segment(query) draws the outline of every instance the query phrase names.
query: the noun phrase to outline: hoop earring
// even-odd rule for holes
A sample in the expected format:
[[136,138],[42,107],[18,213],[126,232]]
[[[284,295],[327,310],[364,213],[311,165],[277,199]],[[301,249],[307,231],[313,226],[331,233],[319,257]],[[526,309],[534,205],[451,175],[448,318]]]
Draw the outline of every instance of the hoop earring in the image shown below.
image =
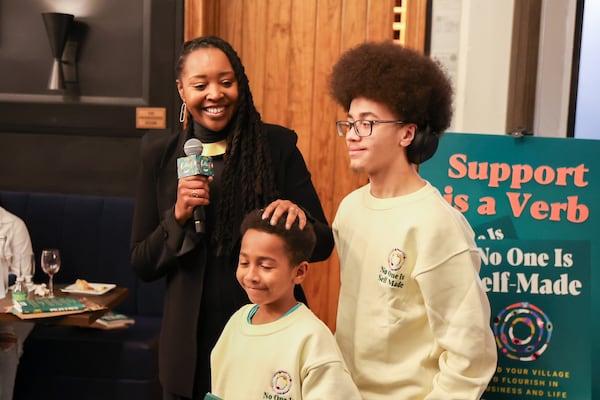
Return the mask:
[[184,122],[186,117],[187,109],[186,102],[183,102],[181,106],[179,117],[179,122]]

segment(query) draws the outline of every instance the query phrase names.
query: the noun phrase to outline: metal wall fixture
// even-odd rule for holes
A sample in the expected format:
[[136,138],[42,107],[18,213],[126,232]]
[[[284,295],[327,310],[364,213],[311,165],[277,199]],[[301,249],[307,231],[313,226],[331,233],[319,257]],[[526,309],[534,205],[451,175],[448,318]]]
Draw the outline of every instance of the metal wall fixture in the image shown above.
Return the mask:
[[73,23],[74,15],[54,12],[42,13],[42,15],[52,53],[53,61],[51,72],[48,84],[48,89],[53,90],[65,90],[65,82],[63,72],[63,54],[71,26]]

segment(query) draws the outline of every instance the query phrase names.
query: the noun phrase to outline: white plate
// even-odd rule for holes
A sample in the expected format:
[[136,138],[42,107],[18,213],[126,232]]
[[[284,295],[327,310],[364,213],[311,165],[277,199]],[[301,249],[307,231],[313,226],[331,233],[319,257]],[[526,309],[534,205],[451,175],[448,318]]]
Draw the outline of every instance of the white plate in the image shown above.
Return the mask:
[[66,287],[61,289],[62,292],[73,293],[85,294],[98,295],[104,294],[116,287],[116,284],[100,283],[93,283],[87,282],[93,289],[89,290],[85,290],[80,288],[78,288],[76,284],[72,284]]

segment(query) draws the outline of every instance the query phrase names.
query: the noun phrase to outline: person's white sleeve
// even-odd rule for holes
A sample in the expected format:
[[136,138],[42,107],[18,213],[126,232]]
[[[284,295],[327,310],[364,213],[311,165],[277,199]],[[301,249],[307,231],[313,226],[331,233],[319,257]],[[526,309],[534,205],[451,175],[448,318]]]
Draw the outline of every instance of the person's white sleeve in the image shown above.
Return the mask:
[[349,373],[341,362],[330,362],[311,369],[302,383],[302,396],[303,400],[312,400],[333,399],[346,400],[361,400],[360,394]]
[[420,274],[416,278],[421,288],[430,325],[437,344],[443,349],[439,361],[440,372],[434,378],[433,389],[425,399],[479,399],[496,370],[497,352],[494,338],[490,326],[490,305],[478,275],[478,265],[473,265],[476,257],[472,250],[455,255],[440,265]]
[[[29,234],[25,223],[19,219],[14,222],[12,235],[11,246],[13,261],[11,268],[11,272],[18,275],[19,273],[16,262],[16,258],[20,256],[32,256],[33,254],[32,246]],[[21,271],[23,275],[33,275],[33,263],[29,263],[30,271]]]

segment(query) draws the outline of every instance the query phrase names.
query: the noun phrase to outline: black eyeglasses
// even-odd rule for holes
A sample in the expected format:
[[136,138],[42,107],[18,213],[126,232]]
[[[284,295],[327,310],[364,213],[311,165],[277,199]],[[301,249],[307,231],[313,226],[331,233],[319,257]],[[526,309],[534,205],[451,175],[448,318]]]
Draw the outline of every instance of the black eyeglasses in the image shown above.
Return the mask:
[[336,123],[338,135],[345,138],[349,130],[353,127],[356,134],[360,137],[367,137],[371,135],[373,126],[375,124],[390,123],[401,124],[405,124],[405,121],[395,120],[357,120],[352,122],[348,121],[337,121]]

